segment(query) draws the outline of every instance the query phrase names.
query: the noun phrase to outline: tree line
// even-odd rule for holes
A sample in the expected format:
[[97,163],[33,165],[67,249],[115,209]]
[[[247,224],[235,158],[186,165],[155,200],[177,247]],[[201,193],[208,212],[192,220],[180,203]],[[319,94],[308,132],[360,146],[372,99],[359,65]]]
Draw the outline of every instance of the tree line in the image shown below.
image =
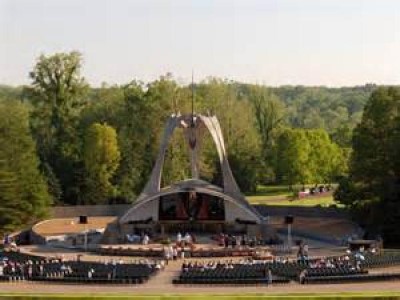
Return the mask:
[[[0,225],[15,227],[43,218],[50,204],[85,204],[128,203],[134,201],[146,182],[153,166],[165,120],[172,113],[191,113],[192,85],[178,84],[171,74],[162,75],[156,80],[146,83],[136,80],[120,85],[104,85],[96,88],[90,86],[81,74],[82,56],[77,52],[41,55],[29,75],[31,82],[28,86],[16,87],[0,86],[0,128],[3,147],[0,151]],[[370,85],[348,88],[304,87],[286,86],[275,88],[215,78],[208,79],[194,84],[196,112],[216,114],[221,123],[231,165],[240,188],[247,193],[255,192],[259,184],[311,184],[334,182],[348,173],[348,164],[351,153],[353,130],[361,120],[363,108],[376,86]],[[190,177],[188,151],[181,134],[177,131],[167,152],[162,181],[163,186]],[[220,177],[217,154],[210,137],[205,136],[200,163],[203,179],[218,184]]]

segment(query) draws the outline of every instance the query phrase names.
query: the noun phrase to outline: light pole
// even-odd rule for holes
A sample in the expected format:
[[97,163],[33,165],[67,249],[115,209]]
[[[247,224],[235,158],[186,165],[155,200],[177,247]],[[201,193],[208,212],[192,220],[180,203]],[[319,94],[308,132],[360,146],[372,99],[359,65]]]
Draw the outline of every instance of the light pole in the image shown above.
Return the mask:
[[87,234],[88,234],[87,229],[87,224],[85,224],[84,237],[84,251],[87,252],[87,243],[88,239]]
[[288,227],[287,232],[287,242],[289,254],[291,252],[292,244],[292,226],[294,219],[293,215],[289,215],[285,216],[285,225],[286,223]]

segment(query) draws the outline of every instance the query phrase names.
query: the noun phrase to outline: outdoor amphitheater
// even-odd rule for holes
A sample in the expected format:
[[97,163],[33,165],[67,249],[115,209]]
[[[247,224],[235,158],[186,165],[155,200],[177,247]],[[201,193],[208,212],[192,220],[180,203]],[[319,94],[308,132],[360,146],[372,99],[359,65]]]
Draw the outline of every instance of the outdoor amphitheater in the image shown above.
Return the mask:
[[[133,205],[111,205],[55,207],[51,218],[38,223],[26,230],[8,237],[0,254],[0,288],[3,293],[65,294],[76,293],[132,295],[183,294],[213,294],[234,295],[264,294],[273,295],[297,293],[331,293],[398,292],[400,281],[400,251],[385,249],[383,240],[364,240],[362,229],[343,212],[334,208],[251,205],[241,193],[231,172],[218,120],[213,116],[195,115],[172,115],[167,122],[159,154],[148,182]],[[187,140],[191,160],[192,178],[167,187],[160,186],[165,150],[175,129],[182,130]],[[223,182],[219,187],[199,179],[198,152],[202,134],[207,131],[211,134],[219,155]]]

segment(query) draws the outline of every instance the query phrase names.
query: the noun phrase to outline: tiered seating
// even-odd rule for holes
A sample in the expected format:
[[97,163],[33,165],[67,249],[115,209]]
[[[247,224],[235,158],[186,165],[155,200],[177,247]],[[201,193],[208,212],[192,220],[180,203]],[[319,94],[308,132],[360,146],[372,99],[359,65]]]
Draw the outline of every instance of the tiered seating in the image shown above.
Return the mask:
[[49,260],[45,261],[41,258],[15,252],[0,253],[0,257],[6,258],[3,270],[3,274],[0,278],[3,281],[7,280],[12,281],[24,280],[75,283],[143,283],[156,273],[159,268],[156,263],[140,262],[126,264],[74,261]]
[[292,280],[297,280],[300,273],[303,269],[307,268],[307,265],[305,264],[294,262],[269,262],[267,263],[266,264],[266,268],[270,269],[273,274],[277,276],[278,276]]
[[228,262],[229,263],[185,264],[182,267],[182,271],[178,279],[174,280],[174,283],[195,284],[248,284],[285,282],[294,281],[299,281],[306,284],[317,283],[329,283],[367,281],[377,280],[400,279],[400,274],[368,274],[368,270],[361,268],[356,268],[351,262],[340,260],[336,258],[325,259],[321,261],[301,262],[278,261],[270,262],[249,262],[236,263]]
[[213,264],[200,265],[202,264],[186,265],[184,264],[179,278],[174,280],[173,283],[178,284],[178,283],[183,284],[257,284],[264,283],[262,284],[275,283],[286,283],[290,280],[273,275],[270,279],[266,264],[261,263],[257,264],[226,263],[225,264],[219,263],[211,263]]
[[[303,279],[300,281],[303,283],[340,283],[353,282],[374,281],[387,280],[400,279],[400,273],[395,273],[387,274],[383,273],[377,274],[369,274],[367,269],[375,267],[384,267],[398,265],[400,264],[400,252],[388,252],[381,254],[367,253],[357,254],[353,255],[348,262],[348,265],[337,266],[334,268],[318,268],[312,269],[308,268]],[[330,258],[334,260],[338,258]]]
[[[99,282],[122,283],[142,283],[148,280],[151,276],[155,274],[155,269],[154,265],[140,264],[113,264],[91,263],[86,262],[85,264],[75,262],[69,265],[73,271],[64,276],[70,281]],[[93,271],[91,279],[88,274],[91,269]]]
[[[394,252],[390,251],[381,254],[377,254],[367,253],[363,255],[365,259],[360,261],[363,268],[385,267],[391,266],[400,265],[400,252],[398,251]],[[355,260],[355,256],[353,259]]]
[[329,268],[323,267],[325,268],[307,268],[307,277],[322,277],[343,276],[351,276],[361,274],[366,274],[369,272],[366,270],[361,269],[359,270],[355,269],[348,266],[343,266],[341,267]]
[[396,280],[400,279],[400,273],[382,274],[367,274],[356,274],[349,276],[350,275],[334,276],[321,276],[305,277],[304,284],[314,284],[318,283],[322,284],[341,283],[349,283],[360,282],[377,281]]

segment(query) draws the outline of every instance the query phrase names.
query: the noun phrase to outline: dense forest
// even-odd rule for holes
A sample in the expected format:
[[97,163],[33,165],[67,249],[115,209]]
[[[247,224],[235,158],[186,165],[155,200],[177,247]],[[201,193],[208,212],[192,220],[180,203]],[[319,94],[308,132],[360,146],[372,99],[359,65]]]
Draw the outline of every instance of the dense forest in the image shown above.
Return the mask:
[[[243,192],[253,193],[260,184],[286,184],[292,188],[306,184],[343,182],[337,196],[338,200],[351,206],[356,200],[348,191],[354,188],[353,179],[368,182],[354,174],[367,175],[356,167],[363,164],[363,154],[359,158],[360,142],[367,135],[363,130],[367,117],[376,93],[382,89],[374,85],[337,88],[293,86],[271,87],[238,82],[225,79],[213,78],[187,85],[178,84],[171,74],[166,74],[151,82],[146,83],[136,80],[119,85],[104,84],[100,87],[91,87],[81,74],[82,58],[78,51],[39,57],[29,76],[31,85],[15,87],[0,86],[0,138],[3,146],[0,150],[0,227],[13,228],[42,218],[51,203],[59,205],[118,203],[132,203],[144,185],[152,168],[165,120],[172,113],[190,113],[193,90],[195,113],[215,114],[220,120],[227,146],[229,158],[234,174]],[[167,153],[161,185],[167,185],[190,176],[187,149],[181,134],[176,132]],[[217,184],[220,179],[216,151],[212,146],[210,137],[205,138],[201,160],[201,177]],[[375,149],[363,144],[370,152],[371,158]],[[382,196],[377,192],[374,197]]]

